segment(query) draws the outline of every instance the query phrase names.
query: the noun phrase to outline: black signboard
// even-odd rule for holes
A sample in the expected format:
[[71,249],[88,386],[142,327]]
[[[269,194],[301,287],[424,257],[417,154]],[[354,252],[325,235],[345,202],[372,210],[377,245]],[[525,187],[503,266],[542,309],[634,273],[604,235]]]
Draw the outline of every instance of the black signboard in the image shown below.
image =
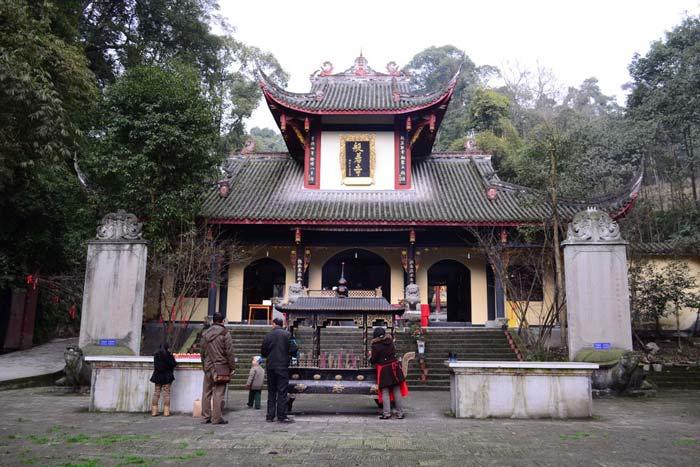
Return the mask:
[[370,143],[369,139],[362,141],[345,141],[345,177],[350,178],[367,177],[371,177],[371,166]]

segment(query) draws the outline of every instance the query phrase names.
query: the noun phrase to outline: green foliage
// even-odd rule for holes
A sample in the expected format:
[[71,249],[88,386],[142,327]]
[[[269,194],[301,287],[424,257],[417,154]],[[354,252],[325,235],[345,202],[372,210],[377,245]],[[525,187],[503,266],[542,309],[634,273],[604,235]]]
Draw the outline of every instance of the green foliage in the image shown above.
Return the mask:
[[254,127],[249,131],[249,136],[255,140],[255,150],[258,152],[287,152],[287,147],[282,137],[278,131],[268,128],[262,128]]
[[443,150],[449,148],[452,142],[464,136],[467,124],[466,111],[478,79],[478,69],[464,51],[450,45],[439,47],[430,47],[416,54],[403,70],[409,74],[413,88],[434,91],[445,86],[453,76],[459,72],[453,97],[442,122],[436,140],[436,149]]
[[469,107],[469,114],[470,124],[476,131],[483,131],[487,130],[493,132],[498,136],[502,136],[502,130],[501,125],[506,122],[509,116],[509,111],[511,103],[508,97],[494,90],[480,87],[475,91]]
[[3,214],[3,221],[0,225],[0,288],[20,284],[25,273],[51,274],[81,263],[77,254],[85,229],[95,219],[85,204],[71,166],[74,155],[82,149],[84,134],[97,93],[81,49],[77,45],[68,43],[51,31],[63,22],[55,20],[61,9],[48,6],[29,8],[25,2],[1,0],[0,5],[0,143],[0,210]]
[[105,212],[119,208],[133,212],[140,218],[146,220],[145,237],[155,242],[157,247],[177,232],[182,224],[192,222],[199,205],[201,195],[213,175],[218,158],[214,151],[217,133],[211,108],[200,87],[198,75],[190,68],[181,65],[176,67],[143,66],[132,68],[107,89],[101,108],[101,120],[95,130],[90,152],[81,163],[90,181],[99,192],[99,202]]
[[698,203],[698,191],[696,181],[698,134],[700,130],[700,105],[698,90],[700,86],[700,17],[687,17],[681,24],[666,34],[665,41],[658,41],[653,43],[648,53],[643,57],[636,54],[629,68],[633,80],[628,101],[628,105],[634,118],[647,123],[657,134],[657,138],[667,140],[668,143],[677,145],[683,150],[679,151],[672,148],[673,162],[681,168],[685,176],[690,178],[694,203]]
[[650,320],[655,322],[657,334],[660,330],[660,319],[670,314],[674,314],[678,320],[681,307],[687,306],[697,307],[700,302],[700,297],[693,291],[696,286],[694,277],[688,274],[685,264],[680,261],[673,261],[660,269],[654,267],[649,263],[638,266],[631,271],[631,288],[634,306],[633,316],[637,322]]

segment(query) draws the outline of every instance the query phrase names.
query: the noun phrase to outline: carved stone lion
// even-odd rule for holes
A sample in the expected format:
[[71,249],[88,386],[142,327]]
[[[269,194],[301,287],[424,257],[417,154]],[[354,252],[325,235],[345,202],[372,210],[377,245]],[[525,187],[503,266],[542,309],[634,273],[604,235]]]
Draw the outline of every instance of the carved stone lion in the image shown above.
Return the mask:
[[601,365],[599,369],[594,371],[592,375],[592,388],[597,391],[599,395],[622,395],[635,396],[651,394],[649,390],[653,389],[653,386],[645,380],[645,372],[640,366],[641,355],[637,352],[629,351],[622,355],[617,363],[610,365]]
[[65,369],[64,367],[65,376],[56,381],[56,385],[63,386],[70,386],[74,387],[87,386],[91,385],[91,372],[92,370],[89,364],[84,361],[84,356],[82,350],[76,346],[68,346],[64,352],[64,357],[66,364]]
[[289,286],[288,297],[288,302],[293,303],[300,297],[304,294],[304,286],[300,283],[295,283]]
[[420,303],[420,292],[418,284],[408,284],[405,289],[405,303],[409,306],[409,310],[416,311],[418,303]]

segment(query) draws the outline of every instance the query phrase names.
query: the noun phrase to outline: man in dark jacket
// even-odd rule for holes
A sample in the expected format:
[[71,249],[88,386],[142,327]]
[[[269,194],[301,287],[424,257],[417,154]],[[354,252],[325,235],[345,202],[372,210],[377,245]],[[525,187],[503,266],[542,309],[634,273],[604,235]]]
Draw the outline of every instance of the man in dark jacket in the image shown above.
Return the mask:
[[202,406],[203,423],[222,424],[229,423],[221,417],[221,412],[223,399],[228,381],[235,368],[235,364],[232,339],[230,334],[223,324],[223,318],[221,314],[215,313],[212,318],[214,324],[202,333],[201,356],[204,373],[203,383]]
[[268,360],[266,365],[268,390],[267,411],[266,421],[270,422],[274,421],[276,416],[280,423],[290,423],[294,421],[287,417],[287,405],[289,374],[289,356],[297,352],[296,344],[290,343],[291,334],[283,328],[283,320],[276,317],[273,321],[274,327],[264,338],[261,349],[261,355]]

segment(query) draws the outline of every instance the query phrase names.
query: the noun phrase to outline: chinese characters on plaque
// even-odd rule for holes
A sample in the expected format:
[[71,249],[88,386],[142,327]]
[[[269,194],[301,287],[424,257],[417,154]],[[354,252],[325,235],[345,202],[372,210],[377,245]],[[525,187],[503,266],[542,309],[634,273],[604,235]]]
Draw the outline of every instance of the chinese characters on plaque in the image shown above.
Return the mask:
[[340,157],[342,177],[342,183],[346,185],[370,185],[374,183],[375,149],[375,134],[352,134],[352,135],[340,135]]
[[402,132],[399,137],[399,154],[398,181],[399,185],[407,185],[407,172],[406,139],[406,135]]
[[316,135],[312,133],[309,140],[309,155],[308,176],[307,181],[308,185],[316,185],[317,181],[317,168],[318,170],[317,158]]

